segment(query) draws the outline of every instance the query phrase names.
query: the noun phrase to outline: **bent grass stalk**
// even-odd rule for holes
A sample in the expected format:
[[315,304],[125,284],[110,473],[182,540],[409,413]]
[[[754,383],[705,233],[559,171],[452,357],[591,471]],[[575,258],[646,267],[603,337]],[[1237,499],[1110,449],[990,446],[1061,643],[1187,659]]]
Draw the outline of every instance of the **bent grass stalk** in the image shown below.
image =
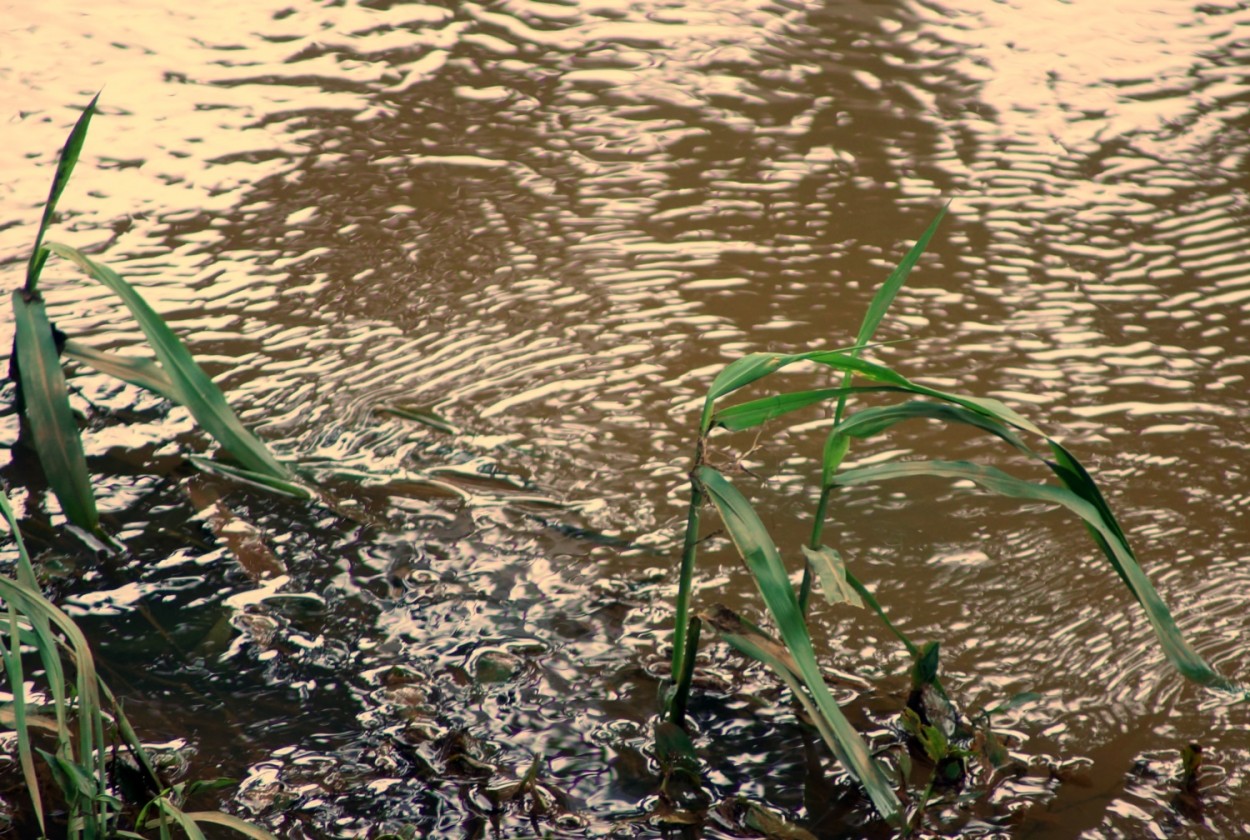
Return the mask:
[[66,355],[100,371],[149,390],[188,409],[196,421],[240,466],[223,472],[301,498],[311,498],[311,492],[297,482],[295,474],[243,425],[214,381],[200,368],[180,339],[134,288],[113,270],[68,245],[45,241],[58,202],[79,158],[98,99],[98,94],[83,112],[62,149],[27,268],[26,285],[11,296],[16,325],[14,358],[31,441],[52,489],[70,523],[91,532],[99,531],[99,518],[79,432],[69,400],[59,355],[38,283],[50,253],[73,262],[120,298],[143,332],[156,360],[115,355],[87,347],[71,338],[65,342]]
[[[1078,516],[1112,567],[1145,612],[1167,661],[1185,678],[1204,686],[1250,698],[1245,689],[1216,672],[1183,638],[1172,615],[1141,568],[1127,538],[1093,478],[1073,454],[1029,420],[997,400],[950,393],[916,383],[891,368],[859,358],[944,214],[944,208],[874,297],[852,349],[787,354],[754,353],[728,364],[710,385],[699,421],[686,533],[683,545],[673,641],[673,686],[665,713],[674,721],[683,712],[672,699],[686,697],[693,670],[687,636],[699,539],[700,509],[709,498],[760,591],[789,657],[781,657],[778,645],[757,629],[749,632],[722,612],[700,614],[735,648],[776,670],[816,721],[816,727],[839,761],[865,788],[879,814],[894,826],[904,825],[899,800],[859,735],[851,728],[825,687],[805,624],[815,562],[828,598],[847,601],[852,592],[871,608],[918,662],[936,646],[919,647],[890,621],[882,607],[823,538],[831,496],[839,488],[919,476],[964,480],[996,495],[1062,506]],[[747,430],[805,407],[834,402],[834,422],[821,455],[819,494],[811,535],[805,547],[803,576],[796,595],[775,545],[747,499],[705,461],[706,441],[718,425],[732,431]],[[1060,484],[1026,482],[991,467],[955,461],[891,462],[839,472],[853,440],[870,438],[914,418],[972,427],[1001,439],[1014,449],[1046,465]],[[776,394],[718,410],[718,399],[801,361],[842,373],[843,386]],[[898,404],[869,408],[844,416],[849,397],[871,392],[898,393],[914,398]],[[1025,435],[1042,439],[1044,455],[1025,442]],[[930,683],[945,697],[932,662]]]

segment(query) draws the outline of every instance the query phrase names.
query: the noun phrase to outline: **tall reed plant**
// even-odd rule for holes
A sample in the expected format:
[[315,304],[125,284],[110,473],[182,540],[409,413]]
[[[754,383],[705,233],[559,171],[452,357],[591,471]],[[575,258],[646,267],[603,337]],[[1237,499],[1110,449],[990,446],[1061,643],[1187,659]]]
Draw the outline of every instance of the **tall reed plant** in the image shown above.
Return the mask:
[[[852,347],[792,354],[755,352],[729,364],[715,378],[706,394],[695,437],[690,501],[680,566],[671,666],[674,683],[665,699],[668,720],[681,722],[693,675],[697,642],[691,636],[707,621],[738,651],[769,666],[786,683],[842,766],[862,784],[876,809],[886,821],[901,828],[907,824],[900,800],[882,767],[839,708],[825,683],[806,620],[815,580],[829,599],[869,605],[919,662],[925,654],[890,622],[881,606],[845,563],[826,535],[830,501],[839,489],[923,475],[969,482],[992,494],[1065,508],[1076,516],[1144,612],[1168,662],[1188,679],[1207,687],[1247,696],[1244,690],[1216,672],[1183,638],[1169,609],[1151,584],[1098,485],[1072,452],[1029,420],[998,400],[957,394],[918,384],[892,368],[862,358],[891,304],[947,213],[945,207],[874,295]],[[749,430],[806,407],[831,405],[834,421],[824,442],[810,539],[801,548],[803,575],[796,590],[782,556],[749,499],[707,459],[708,441],[716,429]],[[919,418],[966,426],[991,435],[1047,467],[1056,480],[1044,484],[1018,478],[994,467],[961,461],[893,461],[847,470],[841,468],[853,442],[885,434],[898,424]],[[704,509],[709,501],[755,581],[780,641],[723,608],[692,616],[694,581]],[[722,399],[799,362],[826,368],[841,381],[832,387],[778,393],[724,407]],[[899,402],[846,413],[851,399],[870,393],[900,394]],[[934,662],[931,681],[940,689]]]

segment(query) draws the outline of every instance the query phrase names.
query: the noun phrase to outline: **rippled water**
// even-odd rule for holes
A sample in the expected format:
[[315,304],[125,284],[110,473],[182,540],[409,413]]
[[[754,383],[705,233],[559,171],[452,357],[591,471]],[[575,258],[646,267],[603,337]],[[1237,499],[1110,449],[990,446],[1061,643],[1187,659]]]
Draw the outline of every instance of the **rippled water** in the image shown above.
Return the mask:
[[[181,472],[178,453],[208,445],[181,411],[84,371],[74,377],[106,520],[132,552],[106,568],[46,522],[44,484],[16,457],[2,471],[64,596],[96,639],[139,732],[188,755],[190,775],[243,778],[228,806],[290,836],[359,836],[406,824],[434,836],[659,834],[646,817],[658,783],[648,746],[663,660],[696,402],[720,365],[750,349],[796,350],[848,344],[875,286],[948,197],[954,210],[885,322],[878,356],[930,385],[1001,398],[1061,434],[1103,482],[1146,567],[1197,648],[1226,674],[1248,682],[1246,414],[1250,8],[1243,2],[805,2],[801,0],[505,2],[426,5],[399,2],[74,4],[0,4],[0,260],[15,288],[59,145],[82,104],[101,86],[104,97],[55,237],[105,254],[185,335],[246,417],[284,456],[325,468],[332,507],[292,504]],[[835,512],[839,546],[912,636],[943,640],[948,685],[973,709],[1029,689],[1045,696],[1002,720],[1035,772],[997,797],[1017,836],[1235,836],[1250,831],[1245,710],[1222,706],[1166,669],[1147,623],[1085,537],[1064,516],[981,499],[936,483],[851,491]],[[802,734],[771,680],[713,644],[711,676],[693,711],[715,794],[770,802],[823,836],[858,836],[865,807],[806,783]],[[814,413],[794,432],[724,444],[765,480],[751,488],[784,551],[803,540],[822,429]],[[904,653],[867,617],[819,610],[828,664],[872,679],[866,714],[884,725],[906,689]],[[44,275],[52,319],[99,347],[138,345],[115,300],[64,268]],[[920,426],[853,455],[995,458],[991,443]],[[559,818],[493,806],[488,790],[523,775],[536,755]],[[705,557],[702,599],[752,608],[752,584],[723,547]],[[1204,823],[1173,800],[1179,747],[1194,740],[1208,748]],[[435,408],[458,428],[444,435],[381,411],[391,406]],[[734,834],[722,818],[704,836]]]

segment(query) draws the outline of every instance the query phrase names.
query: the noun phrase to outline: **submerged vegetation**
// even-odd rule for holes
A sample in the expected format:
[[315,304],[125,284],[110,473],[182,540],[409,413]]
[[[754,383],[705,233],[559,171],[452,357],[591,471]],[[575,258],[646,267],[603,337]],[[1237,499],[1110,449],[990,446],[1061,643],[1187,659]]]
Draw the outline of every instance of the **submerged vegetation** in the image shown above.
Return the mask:
[[[843,559],[828,528],[838,490],[919,476],[955,481],[999,496],[1064,508],[1075,515],[1144,612],[1169,664],[1194,683],[1245,697],[1245,691],[1212,669],[1184,640],[1171,613],[1149,581],[1101,490],[1084,466],[1062,443],[1000,401],[932,389],[864,356],[892,302],[941,224],[943,210],[876,293],[851,347],[791,354],[755,353],[730,363],[711,382],[695,431],[691,491],[675,601],[670,672],[653,732],[658,796],[666,805],[659,822],[698,823],[711,807],[688,719],[701,639],[711,630],[737,652],[770,668],[787,688],[804,726],[813,730],[891,829],[905,835],[923,828],[930,803],[952,791],[971,789],[960,801],[986,797],[1012,770],[1012,761],[993,727],[993,717],[1036,697],[1025,693],[977,714],[960,709],[940,678],[940,642],[915,643],[890,620],[886,609]],[[303,471],[277,458],[238,418],[215,383],[196,363],[183,343],[135,289],[108,267],[68,245],[45,241],[56,207],[81,151],[96,104],[90,101],[62,151],[26,271],[25,284],[12,295],[16,334],[11,364],[24,441],[33,449],[66,520],[94,547],[116,548],[100,523],[92,483],[62,367],[63,357],[140,387],[187,408],[200,428],[219,442],[220,458],[188,457],[195,466],[300,498],[314,498],[313,482]],[[230,783],[225,780],[169,784],[155,751],[146,748],[96,667],[90,644],[71,617],[45,597],[7,497],[0,493],[0,509],[14,539],[18,558],[14,577],[0,577],[0,598],[7,610],[2,652],[10,699],[0,710],[0,723],[16,732],[17,764],[39,834],[90,838],[202,836],[201,825],[223,826],[248,837],[270,837],[263,829],[222,812],[185,810],[195,793]],[[832,411],[818,469],[809,539],[785,560],[751,501],[709,456],[713,433],[750,431],[800,410],[823,406]],[[901,701],[891,738],[864,737],[832,693],[808,624],[814,591],[831,603],[870,609],[912,658],[910,694]],[[39,280],[50,255],[72,262],[120,298],[145,336],[152,357],[125,356],[96,350],[58,331],[48,318]],[[911,419],[964,426],[991,435],[1052,473],[1053,482],[1024,480],[994,467],[957,460],[893,461],[844,469],[852,444],[880,435]],[[764,629],[722,605],[694,603],[698,556],[708,538],[700,526],[710,505],[759,589],[772,629]],[[722,399],[800,362],[833,373],[837,385],[777,393],[724,407]],[[488,790],[498,807],[528,798],[535,819],[557,810],[540,777],[541,755],[517,781]],[[810,837],[756,802],[721,802],[736,826],[769,837]],[[383,411],[445,431],[455,430],[437,415],[388,406]],[[1196,798],[1200,747],[1188,747],[1182,792]],[[901,401],[850,410],[852,401],[872,394],[897,395]]]

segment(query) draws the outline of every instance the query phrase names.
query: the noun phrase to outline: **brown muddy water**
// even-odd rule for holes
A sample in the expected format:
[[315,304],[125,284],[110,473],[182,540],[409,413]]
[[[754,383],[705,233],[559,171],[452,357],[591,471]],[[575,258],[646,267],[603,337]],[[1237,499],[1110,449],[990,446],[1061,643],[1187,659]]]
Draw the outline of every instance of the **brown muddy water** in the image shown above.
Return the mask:
[[[1147,569],[1197,649],[1229,677],[1250,683],[1248,408],[1250,4],[1228,0],[973,0],[859,3],[809,0],[397,2],[82,2],[0,3],[0,253],[7,288],[17,287],[58,148],[82,105],[102,87],[102,105],[53,237],[94,251],[138,285],[188,340],[246,418],[284,456],[319,470],[332,505],[298,504],[188,473],[181,456],[210,447],[182,410],[83,370],[71,377],[107,525],[129,552],[105,563],[64,530],[41,477],[19,456],[0,469],[60,600],[83,623],[141,735],[186,762],[185,778],[236,777],[221,805],[288,837],[366,837],[406,827],[420,837],[660,837],[651,731],[665,658],[697,401],[720,365],[751,349],[800,350],[848,344],[874,288],[948,197],[953,211],[885,322],[878,356],[929,385],[1000,398],[1062,436],[1103,482]],[[1145,620],[1087,538],[1064,514],[984,499],[959,486],[920,482],[851,491],[834,506],[836,544],[912,637],[942,640],[947,686],[972,710],[1030,690],[1042,696],[997,721],[1030,772],[975,809],[935,808],[932,831],[1018,837],[1232,837],[1250,834],[1247,712],[1184,682],[1166,666]],[[805,735],[772,677],[713,642],[691,714],[711,796],[763,802],[823,838],[886,834],[843,777],[809,772]],[[744,480],[787,557],[806,535],[826,416],[814,413],[722,446],[761,478]],[[906,691],[907,656],[870,617],[822,605],[814,618],[825,662],[872,685],[843,695],[869,732],[891,726]],[[141,345],[115,300],[61,265],[44,276],[52,320],[93,345],[126,351]],[[1005,463],[991,442],[920,426],[853,451],[853,458],[950,457]],[[722,601],[760,618],[752,584],[726,545],[711,543],[698,576],[700,604]],[[544,816],[490,797],[537,759],[552,807]],[[1187,742],[1206,747],[1200,814],[1179,802],[1171,779]],[[433,408],[457,426],[444,434],[382,412],[391,406]],[[701,828],[706,837],[753,836],[714,813]]]

